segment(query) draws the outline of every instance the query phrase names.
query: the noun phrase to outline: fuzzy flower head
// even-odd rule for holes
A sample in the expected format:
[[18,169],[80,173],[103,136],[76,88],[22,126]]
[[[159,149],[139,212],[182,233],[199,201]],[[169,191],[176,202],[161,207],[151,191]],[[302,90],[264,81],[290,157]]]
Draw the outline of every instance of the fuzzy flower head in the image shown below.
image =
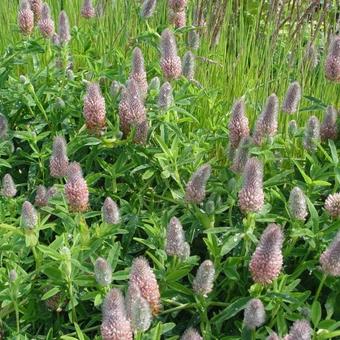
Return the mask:
[[116,203],[109,197],[107,197],[104,202],[102,210],[103,217],[103,221],[104,221],[109,224],[118,224],[120,221],[120,214],[119,209]]
[[203,339],[200,335],[197,330],[191,327],[187,329],[186,330],[181,337],[180,340],[203,340]]
[[241,139],[237,149],[236,150],[232,165],[231,166],[231,170],[235,172],[236,173],[242,173],[244,170],[244,168],[249,157],[249,151],[252,144],[252,138],[248,136]]
[[69,20],[67,15],[65,11],[61,11],[59,17],[59,27],[58,42],[63,45],[63,44],[67,44],[71,39],[70,30]]
[[128,289],[126,300],[127,312],[128,319],[130,320],[131,326],[133,331],[141,331],[143,332],[148,330],[151,324],[152,320],[152,313],[150,305],[146,299],[142,296],[139,288],[136,283],[130,283]]
[[313,332],[311,327],[308,321],[306,320],[296,320],[290,330],[289,334],[284,337],[284,340],[310,340]]
[[294,187],[291,191],[290,193],[289,202],[289,210],[291,214],[292,217],[298,220],[305,221],[306,218],[308,214],[306,200],[305,196],[302,190],[298,187]]
[[288,132],[291,137],[294,137],[296,135],[298,128],[297,122],[294,120],[290,120],[288,124]]
[[336,82],[340,82],[340,36],[334,36],[331,42],[329,47],[329,51],[325,62],[325,72],[326,78],[332,81]]
[[[189,244],[185,240],[185,235],[180,221],[175,217],[173,217],[167,227],[166,246],[165,252],[166,250],[167,255],[172,256],[177,256],[183,258],[187,258],[190,254],[190,248]],[[187,253],[189,249],[189,254]]]
[[156,0],[144,0],[141,10],[141,12],[140,14],[143,19],[146,19],[151,17],[154,13],[156,6]]
[[272,137],[276,134],[278,127],[278,110],[279,104],[277,96],[273,94],[268,97],[266,104],[257,121],[255,127],[253,138],[256,145],[262,145],[264,137]]
[[158,99],[158,106],[161,110],[165,111],[169,109],[173,102],[173,97],[171,84],[168,82],[166,82],[161,86]]
[[58,178],[66,176],[68,168],[69,161],[67,155],[67,151],[65,138],[61,136],[58,136],[54,138],[52,151],[52,155],[50,159],[50,173],[52,177]]
[[148,126],[145,108],[142,100],[140,97],[139,87],[137,83],[134,79],[130,79],[127,84],[127,88],[122,94],[119,106],[120,128],[126,138],[134,128],[135,130],[134,142],[143,144],[146,141],[148,129]]
[[188,80],[192,80],[194,79],[195,71],[195,57],[191,51],[187,51],[184,56],[183,59],[182,66],[183,64],[183,74]]
[[262,234],[261,238],[251,259],[249,267],[254,282],[261,284],[270,284],[273,280],[277,278],[281,271],[283,263],[282,247],[283,241],[283,235],[281,227],[273,223],[269,224]]
[[265,339],[268,340],[280,340],[279,336],[274,332],[270,332],[272,333]]
[[181,75],[182,71],[182,66],[180,57],[177,54],[177,47],[175,37],[172,31],[166,29],[162,32],[161,39],[161,57],[160,64],[164,75],[168,80],[177,79]]
[[244,311],[244,325],[249,329],[253,330],[260,326],[264,324],[266,317],[265,310],[262,301],[258,299],[251,299],[248,303]]
[[87,88],[87,92],[84,98],[84,102],[83,113],[86,123],[87,128],[89,132],[98,135],[100,135],[105,127],[106,123],[106,113],[105,100],[101,93],[100,86],[96,83],[90,83]]
[[255,157],[253,157],[248,159],[246,163],[244,168],[243,179],[243,186],[239,193],[239,203],[241,211],[245,213],[253,212],[257,212],[261,210],[264,204],[263,179],[263,167],[262,162]]
[[79,171],[80,166],[75,166],[80,164],[78,164],[75,162],[70,164],[68,171],[68,177],[67,181],[65,185],[65,193],[69,206],[70,210],[76,212],[83,212],[87,210],[89,205],[89,193],[88,189],[87,184],[82,175],[81,170]]
[[309,119],[305,128],[305,132],[303,144],[304,148],[308,150],[309,152],[313,152],[316,151],[317,147],[317,143],[321,142],[320,141],[320,123],[317,117],[312,115]]
[[329,139],[336,140],[337,138],[338,133],[337,128],[337,113],[336,109],[332,106],[328,106],[326,110],[324,115],[324,119],[320,127],[320,136],[322,141],[326,141]]
[[138,86],[141,99],[144,99],[146,96],[148,88],[147,78],[145,70],[144,62],[144,58],[141,50],[137,47],[133,50],[132,65],[132,71],[130,75],[130,79],[134,79],[136,82]]
[[98,284],[102,286],[106,286],[110,284],[112,280],[112,270],[110,264],[104,259],[100,257],[96,260],[94,267],[94,271],[96,280]]
[[170,7],[172,10],[177,12],[185,10],[185,9],[187,5],[187,0],[168,0],[169,9]]
[[188,34],[187,43],[188,47],[193,50],[197,50],[199,48],[200,42],[200,38],[199,33],[194,30],[190,30]]
[[213,262],[209,260],[204,260],[206,261],[202,262],[197,271],[196,276],[193,281],[193,289],[196,293],[201,295],[206,296],[213,290],[213,285],[215,274],[215,268]]
[[154,76],[156,77],[152,78],[148,87],[148,91],[155,90],[153,91],[159,92],[160,88],[160,80],[158,76]]
[[42,13],[41,18],[38,24],[39,26],[40,31],[44,38],[51,38],[53,35],[55,31],[55,27],[54,22],[51,17],[50,13],[50,9],[47,3],[44,3],[42,9]]
[[18,13],[18,23],[21,33],[25,35],[29,35],[33,32],[34,26],[34,14],[30,7],[29,1],[25,0],[21,0],[20,7],[20,9]]
[[53,197],[57,192],[56,188],[54,187],[48,188],[48,189],[44,186],[43,185],[39,185],[36,191],[35,202],[34,204],[39,207],[43,207],[48,205],[49,199]]
[[11,198],[15,196],[17,192],[16,187],[16,186],[11,175],[9,174],[5,174],[2,180],[2,188],[1,193],[4,197],[9,198]]
[[25,201],[22,206],[21,218],[22,224],[23,227],[29,229],[34,229],[38,222],[38,216],[36,211],[34,207],[30,202],[26,201]]
[[185,200],[189,203],[195,203],[197,204],[202,203],[205,198],[206,194],[206,184],[211,174],[211,168],[210,164],[204,164],[197,170],[193,174],[188,182],[186,186],[185,196]]
[[325,208],[328,213],[334,218],[340,218],[340,191],[339,193],[331,194],[328,196],[325,202]]
[[86,19],[88,19],[92,18],[96,16],[95,9],[92,4],[92,0],[84,0],[84,2],[81,11],[81,16]]
[[0,140],[6,138],[8,131],[8,122],[6,117],[0,113]]
[[30,7],[34,15],[34,22],[37,23],[40,19],[42,15],[42,12],[43,4],[42,0],[29,0],[30,4]]
[[132,340],[133,336],[130,323],[126,316],[125,303],[123,295],[119,289],[113,288],[107,295],[103,303],[102,310],[103,317],[101,327],[101,335],[104,340]]
[[228,127],[229,129],[229,139],[231,147],[235,149],[237,148],[242,138],[249,136],[249,125],[248,119],[245,114],[245,105],[243,97],[235,102],[232,111],[231,119],[230,119]]
[[186,14],[184,10],[183,11],[179,11],[177,12],[171,9],[169,9],[169,20],[172,25],[176,28],[181,28],[185,26],[186,26]]
[[140,290],[141,295],[150,305],[153,315],[158,315],[160,308],[160,294],[158,284],[155,275],[150,266],[148,262],[145,258],[141,256],[134,259],[131,269],[129,281],[129,285],[137,285]]
[[285,112],[291,114],[296,112],[301,98],[301,88],[298,82],[296,81],[292,83],[291,83],[286,93],[283,104],[282,108],[283,112]]
[[329,247],[321,254],[320,259],[320,263],[323,270],[326,274],[336,277],[340,277],[340,232],[338,232],[338,233]]

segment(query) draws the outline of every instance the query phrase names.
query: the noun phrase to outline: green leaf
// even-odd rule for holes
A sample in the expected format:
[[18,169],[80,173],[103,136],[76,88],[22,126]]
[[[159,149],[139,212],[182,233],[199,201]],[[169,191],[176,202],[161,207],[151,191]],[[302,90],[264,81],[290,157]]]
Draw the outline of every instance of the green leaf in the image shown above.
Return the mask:
[[242,239],[244,235],[243,233],[237,233],[237,234],[230,236],[224,244],[223,244],[220,255],[223,256],[227,254],[237,246]]
[[317,327],[321,319],[321,306],[319,302],[318,301],[314,301],[311,310],[311,319],[314,325],[314,327]]
[[252,297],[241,297],[232,303],[221,312],[212,318],[212,322],[217,322],[215,323],[220,324],[236,315],[238,313],[245,308],[246,305],[251,298]]
[[42,296],[41,300],[46,300],[60,292],[60,288],[59,287],[55,287],[53,288],[48,291]]

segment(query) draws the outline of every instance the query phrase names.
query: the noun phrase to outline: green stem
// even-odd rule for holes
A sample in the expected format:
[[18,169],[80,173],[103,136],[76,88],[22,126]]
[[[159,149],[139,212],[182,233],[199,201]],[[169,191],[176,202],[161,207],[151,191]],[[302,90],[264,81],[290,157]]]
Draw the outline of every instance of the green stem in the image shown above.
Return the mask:
[[318,289],[314,298],[314,302],[318,300],[320,294],[324,284],[327,277],[328,276],[324,273],[320,282]]

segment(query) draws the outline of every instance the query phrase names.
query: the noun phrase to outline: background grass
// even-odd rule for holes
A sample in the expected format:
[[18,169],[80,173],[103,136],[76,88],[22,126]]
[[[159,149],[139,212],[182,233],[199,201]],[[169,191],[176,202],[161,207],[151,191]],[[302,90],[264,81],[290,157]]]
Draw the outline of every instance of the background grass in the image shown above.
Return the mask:
[[[268,1],[227,1],[219,43],[211,47],[211,30],[215,20],[214,9],[221,2],[207,3],[207,29],[203,30],[196,61],[196,79],[203,86],[196,86],[183,78],[173,84],[176,104],[162,115],[157,108],[157,92],[151,92],[146,101],[150,130],[147,147],[137,146],[119,138],[118,106],[119,99],[110,95],[110,84],[113,79],[125,83],[130,73],[132,48],[139,46],[143,51],[148,77],[161,76],[159,61],[159,34],[168,26],[166,1],[159,0],[155,15],[146,22],[139,17],[140,1],[109,0],[105,16],[87,22],[79,16],[81,1],[49,1],[55,21],[63,5],[71,20],[72,38],[69,47],[73,62],[74,80],[68,80],[64,71],[54,67],[59,51],[36,32],[29,38],[22,37],[17,28],[17,1],[1,0],[0,5],[0,111],[9,119],[9,139],[0,143],[0,178],[9,171],[18,186],[18,196],[12,200],[0,199],[1,294],[2,304],[0,316],[5,338],[30,339],[99,339],[100,305],[107,291],[96,284],[93,274],[93,264],[98,255],[107,258],[113,269],[113,286],[125,290],[132,258],[144,254],[155,269],[161,292],[163,310],[143,339],[177,339],[189,324],[197,327],[205,339],[240,339],[242,332],[242,311],[250,297],[261,297],[267,309],[267,324],[257,331],[257,338],[264,339],[271,328],[284,336],[293,321],[304,317],[311,319],[316,339],[336,338],[339,334],[339,279],[328,277],[319,299],[313,301],[322,277],[318,264],[319,257],[339,228],[339,221],[330,219],[323,207],[327,195],[340,190],[339,141],[322,144],[313,155],[302,148],[303,126],[312,113],[321,118],[327,104],[339,107],[340,95],[339,86],[325,79],[323,67],[330,35],[336,31],[337,1],[327,1],[306,17],[307,2],[288,1],[282,12],[271,12]],[[260,148],[252,148],[251,153],[261,159],[265,166],[265,186],[266,204],[264,210],[255,216],[256,228],[248,235],[252,251],[266,225],[271,222],[283,224],[286,240],[284,248],[285,262],[283,273],[273,285],[263,289],[253,283],[247,270],[251,253],[242,252],[249,221],[238,210],[237,195],[243,179],[229,170],[230,161],[226,152],[228,141],[227,125],[232,104],[239,96],[245,96],[248,116],[252,125],[272,91],[278,94],[281,103],[289,83],[295,80],[299,81],[304,95],[298,113],[293,117],[300,127],[295,138],[288,138],[286,132],[286,116],[280,112],[280,131],[272,142]],[[27,199],[33,202],[37,185],[56,186],[63,192],[63,180],[56,183],[50,176],[48,167],[53,137],[60,134],[67,138],[69,159],[81,162],[90,192],[90,211],[84,214],[70,213],[63,196],[56,198],[49,207],[40,209],[39,242],[34,245],[26,231],[19,227],[22,202]],[[87,134],[82,115],[85,80],[100,80],[107,107],[108,129],[101,139]],[[167,257],[164,251],[166,227],[172,215],[180,218],[191,246],[191,256],[184,264]],[[198,166],[206,162],[212,164],[213,172],[208,184],[206,202],[199,207],[188,205],[183,201],[185,184]],[[215,288],[207,299],[201,299],[192,292],[191,285],[198,264],[209,257],[216,266]],[[292,220],[288,210],[289,191],[297,184],[308,196],[309,217],[306,224],[298,224]],[[106,195],[115,199],[121,208],[122,224],[109,229],[101,220],[101,208]],[[320,54],[319,65],[313,70],[303,61],[304,49],[308,40],[314,40]],[[191,24],[195,1],[190,1],[187,12],[189,26],[176,32],[180,56],[186,52],[186,36]],[[53,293],[60,297],[60,312],[48,312],[45,302]],[[8,272],[14,267],[19,275],[14,285],[8,283]],[[71,259],[60,252],[65,246],[71,249]],[[55,106],[59,97],[64,101],[65,107]],[[65,268],[72,266],[72,277],[67,276]],[[292,251],[289,246],[293,239],[296,245]],[[20,75],[26,76],[26,82],[20,81]]]

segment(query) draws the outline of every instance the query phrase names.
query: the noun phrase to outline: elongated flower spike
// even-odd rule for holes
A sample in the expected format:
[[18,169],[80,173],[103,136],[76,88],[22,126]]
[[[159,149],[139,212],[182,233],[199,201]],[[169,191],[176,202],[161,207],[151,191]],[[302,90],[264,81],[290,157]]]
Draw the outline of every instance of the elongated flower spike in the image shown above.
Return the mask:
[[262,234],[259,244],[258,244],[254,253],[252,256],[249,267],[254,282],[265,285],[273,282],[273,280],[277,278],[281,271],[283,263],[282,247],[283,243],[283,234],[281,229],[279,225],[273,224],[269,224]]
[[33,31],[34,27],[34,14],[30,7],[29,1],[25,0],[21,0],[20,7],[20,9],[18,13],[18,22],[19,28],[22,34],[26,35],[30,35]]
[[47,205],[48,203],[47,194],[47,190],[45,186],[43,185],[39,185],[37,188],[36,192],[35,201],[35,205],[39,207],[42,207]]
[[328,196],[325,202],[325,208],[328,213],[334,218],[339,218],[340,216],[340,191],[339,193],[331,194]]
[[106,125],[106,111],[105,100],[101,93],[100,86],[96,83],[90,83],[87,88],[87,92],[84,98],[84,103],[83,114],[86,122],[86,126],[90,133],[98,135],[102,134],[103,131]]
[[312,329],[308,321],[306,320],[296,320],[290,329],[289,334],[284,337],[284,340],[310,340],[312,335]]
[[168,82],[166,82],[161,86],[158,99],[158,107],[163,110],[165,111],[169,109],[173,102],[173,97],[171,84]]
[[282,108],[283,112],[285,112],[291,114],[296,112],[301,98],[301,88],[298,82],[296,81],[292,83],[291,83],[286,93],[283,104]]
[[144,65],[144,58],[141,50],[137,47],[133,50],[132,65],[132,71],[130,75],[130,79],[134,79],[138,85],[140,97],[144,100],[147,94],[148,87],[147,78]]
[[166,246],[165,250],[168,255],[173,256],[177,256],[181,258],[187,258],[190,254],[190,248],[189,244],[185,240],[185,235],[180,221],[174,216],[170,221],[167,227]]
[[38,217],[37,213],[35,209],[31,203],[27,201],[25,201],[22,206],[22,211],[21,216],[22,226],[25,228],[29,229],[33,229],[35,228],[38,222]]
[[133,340],[133,335],[131,326],[126,314],[125,303],[123,295],[119,289],[113,288],[107,295],[103,303],[102,312],[103,315],[101,327],[101,333],[103,340]]
[[188,80],[192,80],[194,79],[195,71],[195,57],[191,51],[187,51],[184,56],[183,59],[182,66],[183,64],[183,74]]
[[249,122],[247,117],[245,113],[245,105],[244,100],[245,99],[241,98],[234,103],[232,110],[232,114],[228,125],[229,133],[229,138],[230,144],[233,149],[237,148],[242,138],[249,136]]
[[255,157],[253,157],[248,159],[245,165],[243,175],[243,186],[238,195],[239,199],[239,205],[242,212],[246,213],[253,212],[257,212],[261,210],[264,204],[263,179],[263,167],[262,162]]
[[55,27],[54,22],[51,17],[50,13],[50,9],[47,3],[44,3],[42,9],[42,13],[41,18],[38,24],[39,26],[40,31],[44,38],[51,38],[55,32]]
[[84,0],[84,2],[81,11],[81,16],[86,19],[88,19],[92,18],[96,16],[95,9],[92,4],[92,0]]
[[146,142],[148,130],[148,124],[147,120],[146,111],[142,100],[139,94],[139,88],[137,83],[134,79],[130,79],[127,85],[127,89],[123,91],[120,102],[119,106],[120,128],[126,138],[134,127],[136,130],[133,142],[143,144]]
[[265,310],[262,301],[258,299],[251,299],[248,303],[244,311],[244,325],[249,329],[253,330],[260,326],[264,324],[266,317]]
[[153,315],[157,315],[160,310],[160,294],[158,284],[155,275],[150,266],[148,262],[144,257],[140,256],[140,257],[135,258],[132,264],[129,281],[129,285],[133,285],[136,284],[140,290],[141,295],[150,305]]
[[296,135],[298,128],[297,122],[294,120],[290,120],[288,124],[288,132],[291,137],[294,137]]
[[305,128],[305,133],[304,137],[303,146],[310,152],[312,152],[316,151],[317,147],[317,143],[320,142],[320,123],[317,117],[312,115],[309,119]]
[[89,205],[89,193],[86,181],[83,177],[81,171],[79,164],[75,162],[70,164],[68,171],[68,176],[67,181],[65,185],[65,193],[69,206],[70,210],[76,212],[83,212],[87,210]]
[[126,298],[127,314],[129,320],[130,320],[132,331],[141,331],[143,332],[148,330],[151,324],[152,320],[152,313],[149,302],[141,295],[141,292],[138,286],[134,281],[129,285]]
[[181,340],[203,340],[203,337],[201,337],[197,330],[191,327],[185,331],[180,339]]
[[277,96],[273,94],[268,97],[268,98],[265,106],[258,119],[256,123],[254,132],[253,137],[254,143],[257,145],[261,145],[265,137],[272,137],[276,134],[278,126],[278,110],[279,104]]
[[188,34],[187,43],[188,47],[193,50],[198,50],[200,44],[200,40],[199,33],[194,30],[190,30]]
[[324,115],[324,119],[320,127],[320,136],[322,141],[326,141],[329,139],[336,140],[338,135],[337,126],[337,112],[333,106],[328,106],[326,110]]
[[102,211],[103,215],[103,221],[109,224],[118,224],[120,221],[120,214],[119,209],[116,203],[109,197],[107,197],[104,202]]
[[185,200],[189,203],[195,203],[197,204],[202,203],[205,198],[206,194],[206,184],[211,174],[211,168],[210,164],[204,164],[197,170],[193,174],[188,182],[186,186],[185,196]]
[[248,136],[242,138],[236,150],[232,165],[231,166],[231,170],[235,172],[236,173],[242,173],[244,170],[244,168],[249,157],[249,151],[252,144],[252,138]]
[[181,28],[185,26],[186,24],[186,14],[184,10],[183,11],[179,11],[177,12],[171,9],[169,9],[169,20],[172,25],[176,28]]
[[331,41],[329,48],[328,54],[325,63],[325,72],[326,78],[332,81],[336,82],[340,82],[340,36],[334,36]]
[[42,0],[29,0],[30,4],[30,7],[34,15],[34,23],[38,23],[42,15],[42,10],[43,4]]
[[59,24],[58,39],[58,43],[63,45],[68,43],[71,39],[70,30],[69,20],[67,15],[65,11],[61,11],[59,17]]
[[95,277],[98,284],[102,286],[106,286],[110,284],[112,280],[112,269],[109,263],[103,258],[99,257],[95,262],[94,269]]
[[6,117],[0,113],[0,140],[5,139],[7,137],[8,131],[8,122]]
[[185,10],[185,9],[187,5],[187,0],[168,0],[168,3],[170,8],[175,11],[181,11]]
[[161,57],[160,64],[164,75],[168,80],[177,79],[181,75],[182,71],[182,66],[180,57],[177,54],[177,49],[175,37],[172,31],[166,29],[162,32],[161,39]]
[[305,221],[306,218],[308,214],[307,207],[306,199],[304,194],[302,190],[298,187],[294,187],[291,191],[290,193],[289,202],[289,210],[293,218],[298,220]]
[[156,0],[144,0],[141,10],[140,16],[145,19],[152,17],[153,13],[154,14],[156,6]]
[[5,174],[2,180],[2,187],[1,194],[5,197],[7,198],[11,198],[15,196],[17,192],[16,186],[11,175],[9,174]]
[[69,162],[67,155],[66,142],[63,136],[58,136],[54,138],[53,145],[52,155],[50,159],[50,173],[52,177],[58,178],[63,177],[67,175],[67,173]]
[[196,276],[193,281],[193,289],[196,293],[201,295],[206,296],[213,290],[213,286],[215,275],[215,268],[213,262],[209,260],[204,260],[206,261],[202,262],[197,271]]
[[331,276],[338,277],[340,276],[340,232],[338,232],[334,239],[328,248],[321,254],[320,259],[320,263],[323,271],[327,274]]

